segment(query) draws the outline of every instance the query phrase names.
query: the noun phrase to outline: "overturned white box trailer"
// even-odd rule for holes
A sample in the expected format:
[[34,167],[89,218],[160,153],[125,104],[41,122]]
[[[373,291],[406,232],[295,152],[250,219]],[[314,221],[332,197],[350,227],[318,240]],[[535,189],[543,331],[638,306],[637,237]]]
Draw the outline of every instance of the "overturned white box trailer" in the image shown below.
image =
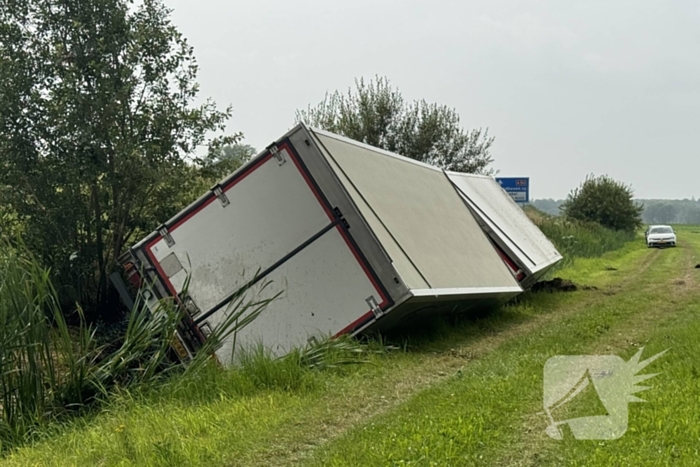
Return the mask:
[[[133,271],[142,270],[155,285],[154,292],[158,298],[177,297],[189,312],[188,326],[181,337],[185,347],[194,348],[223,319],[227,305],[238,291],[259,280],[271,281],[267,293],[283,292],[257,319],[217,350],[217,357],[225,364],[232,359],[233,349],[261,343],[278,354],[306,344],[310,338],[391,327],[407,315],[426,310],[436,312],[454,307],[484,306],[505,301],[522,292],[520,285],[492,245],[444,172],[436,168],[322,131],[299,125],[130,250],[127,261]],[[190,281],[186,298],[181,294],[187,277]]]
[[486,176],[453,172],[446,173],[483,229],[495,245],[496,249],[506,262],[524,288],[529,288],[557,263],[563,258],[550,241],[528,217],[525,213],[501,187],[494,178]]

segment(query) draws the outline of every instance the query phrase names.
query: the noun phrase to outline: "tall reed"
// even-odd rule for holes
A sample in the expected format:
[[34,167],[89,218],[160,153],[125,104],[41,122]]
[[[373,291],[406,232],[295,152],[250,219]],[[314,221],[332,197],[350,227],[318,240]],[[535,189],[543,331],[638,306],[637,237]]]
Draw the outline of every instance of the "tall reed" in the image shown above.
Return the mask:
[[0,405],[0,450],[5,451],[24,442],[43,424],[93,405],[101,397],[108,396],[115,387],[127,387],[151,383],[176,368],[186,373],[194,373],[204,367],[221,342],[254,320],[277,296],[262,298],[267,284],[262,284],[255,294],[248,290],[240,291],[225,311],[226,319],[217,327],[193,360],[183,367],[168,359],[170,345],[183,315],[173,301],[162,301],[155,310],[149,310],[139,291],[122,341],[118,346],[97,345],[95,329],[84,322],[80,309],[75,310],[80,315],[79,326],[69,328],[59,305],[58,295],[50,280],[50,271],[42,266],[21,243],[15,245],[0,241]]

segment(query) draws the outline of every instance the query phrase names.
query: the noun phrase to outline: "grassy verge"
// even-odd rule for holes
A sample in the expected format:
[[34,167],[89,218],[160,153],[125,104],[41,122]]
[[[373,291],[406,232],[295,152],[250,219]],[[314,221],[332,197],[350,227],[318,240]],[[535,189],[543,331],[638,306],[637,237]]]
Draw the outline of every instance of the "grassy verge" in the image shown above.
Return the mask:
[[697,415],[700,411],[700,368],[697,357],[700,347],[700,300],[700,271],[694,268],[700,261],[700,233],[696,226],[679,226],[678,230],[685,256],[676,263],[682,273],[659,281],[665,289],[658,298],[663,304],[647,308],[618,328],[618,332],[597,343],[592,349],[605,354],[607,349],[620,349],[622,358],[628,359],[639,347],[644,347],[644,356],[650,356],[668,349],[668,353],[644,373],[660,373],[646,384],[654,388],[639,395],[647,404],[631,404],[628,434],[616,441],[577,441],[568,436],[561,443],[539,437],[523,438],[522,443],[539,452],[532,457],[537,459],[539,465],[569,465],[573,466],[592,465],[696,465],[700,450],[700,426],[697,422]]
[[67,417],[95,404],[97,397],[106,395],[109,389],[117,385],[126,386],[145,383],[156,378],[156,373],[162,369],[171,336],[180,317],[163,307],[164,313],[156,319],[150,318],[144,308],[137,308],[129,322],[129,326],[120,346],[110,352],[96,344],[92,330],[82,322],[78,329],[70,332],[59,306],[58,296],[49,277],[49,271],[41,266],[22,246],[0,241],[0,408],[0,449],[5,451],[23,443],[35,433],[54,420]]
[[526,206],[525,211],[531,219],[549,239],[553,242],[564,258],[564,261],[559,264],[559,268],[565,267],[573,262],[575,258],[586,258],[599,257],[609,251],[617,250],[636,237],[636,234],[612,230],[595,223],[566,220],[561,217],[551,216],[531,206]]
[[[74,421],[52,432],[43,443],[18,450],[1,465],[292,465],[304,462],[315,464],[382,465],[390,458],[397,466],[402,462],[429,465],[429,460],[443,466],[447,459],[478,459],[478,455],[497,460],[501,454],[499,446],[519,440],[517,407],[524,411],[536,397],[529,390],[536,388],[546,345],[534,352],[526,347],[544,339],[554,339],[562,345],[582,334],[581,343],[594,342],[599,334],[629,316],[632,299],[642,288],[631,278],[656,263],[675,272],[673,264],[666,264],[663,254],[630,245],[599,258],[582,259],[559,274],[601,289],[567,294],[532,294],[486,318],[473,320],[414,341],[405,352],[369,355],[370,365],[320,371],[295,367],[270,368],[268,359],[237,371],[204,373],[195,378],[178,379],[152,391],[141,390],[120,394],[105,412],[90,418]],[[611,299],[619,301],[629,314],[596,316]],[[485,443],[494,420],[504,427],[492,443]],[[526,375],[524,380],[509,381],[513,372]],[[453,448],[440,444],[451,437]],[[426,444],[417,444],[419,435]]]
[[[689,466],[697,457],[699,428],[690,415],[700,410],[696,358],[700,347],[696,333],[700,329],[697,281],[693,267],[699,244],[695,236],[677,250],[643,251],[655,260],[638,271],[624,287],[607,289],[608,299],[593,302],[575,314],[520,338],[510,340],[483,358],[473,362],[447,381],[418,394],[397,409],[372,420],[319,450],[311,465],[664,465],[676,462]],[[619,442],[578,441],[570,439],[560,442],[549,439],[543,432],[548,422],[542,414],[542,370],[547,359],[554,355],[585,354],[619,354],[628,359],[643,344],[648,356],[672,346],[673,352],[647,372],[663,371],[655,390],[648,393],[649,405],[633,406],[629,433]]]

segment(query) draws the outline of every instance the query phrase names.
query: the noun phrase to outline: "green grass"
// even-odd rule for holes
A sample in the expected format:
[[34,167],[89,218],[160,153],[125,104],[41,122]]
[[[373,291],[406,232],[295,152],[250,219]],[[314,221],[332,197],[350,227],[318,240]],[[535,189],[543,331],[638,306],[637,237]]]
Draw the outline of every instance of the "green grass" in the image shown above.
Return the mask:
[[[344,376],[354,371],[345,364],[319,371],[304,365],[294,358],[274,359],[258,351],[241,357],[242,365],[238,370],[223,371],[215,365],[208,366],[195,376],[179,377],[157,387],[113,394],[109,409],[96,416],[77,420],[46,433],[47,444],[18,451],[14,458],[6,459],[7,465],[113,465],[122,463],[131,465],[223,465],[246,456],[246,450],[254,448],[258,440],[293,422],[299,408],[307,410],[326,388],[338,381],[350,382]],[[347,363],[347,355],[334,360]],[[379,359],[379,353],[365,358]]]
[[564,261],[559,264],[559,268],[569,265],[577,258],[584,258],[599,257],[607,252],[616,250],[622,247],[631,240],[636,238],[637,234],[628,232],[611,230],[596,223],[567,220],[561,217],[548,215],[531,206],[526,206],[525,210],[528,215],[546,236],[553,242],[564,258]]
[[[495,352],[471,365],[444,384],[419,394],[398,409],[354,430],[320,450],[313,465],[658,465],[683,460],[687,466],[697,457],[699,429],[688,412],[700,410],[697,376],[698,333],[700,329],[698,291],[690,290],[685,297],[679,297],[677,286],[668,279],[689,273],[694,252],[676,250],[643,252],[659,256],[653,266],[629,285],[629,290],[593,304],[555,326],[541,329],[525,338],[508,341]],[[641,342],[647,345],[646,356],[673,346],[673,352],[651,369],[664,372],[657,388],[649,394],[649,405],[642,407],[633,406],[629,432],[622,442],[581,442],[570,439],[563,443],[544,437],[545,419],[536,415],[541,409],[542,369],[547,359],[553,355],[611,353],[630,358]],[[699,248],[697,237],[686,248]],[[632,253],[639,253],[643,248],[636,244]]]
[[[632,404],[629,423],[629,432],[619,440],[606,442],[578,441],[568,438],[561,442],[543,442],[539,460],[542,465],[568,465],[572,466],[595,465],[695,465],[700,454],[700,426],[696,419],[700,405],[698,401],[698,382],[700,366],[697,357],[700,347],[700,321],[696,318],[700,312],[700,303],[686,303],[674,316],[660,322],[657,329],[647,334],[644,339],[646,344],[644,355],[648,357],[664,350],[671,349],[647,373],[661,373],[649,382],[653,389],[638,395],[648,403],[642,404]],[[629,351],[621,355],[627,359],[632,355]]]
[[[259,353],[250,355],[239,370],[223,371],[209,367],[194,378],[174,378],[165,385],[117,394],[103,412],[44,431],[45,441],[17,450],[0,465],[224,465],[642,465],[691,464],[699,436],[693,417],[700,410],[698,376],[698,273],[694,268],[700,249],[700,227],[678,229],[683,244],[677,249],[647,250],[640,238],[600,257],[580,258],[556,274],[599,289],[563,294],[526,294],[517,304],[509,305],[484,318],[470,320],[423,335],[414,336],[402,351],[369,353],[361,357],[370,363],[361,366],[331,365],[317,369],[301,364],[302,356],[277,362]],[[549,357],[560,354],[616,354],[628,359],[642,345],[646,345],[645,357],[671,346],[671,351],[646,371],[663,373],[649,383],[656,388],[640,395],[650,403],[631,405],[630,431],[618,442],[553,441],[543,433],[548,421],[537,413],[542,411],[542,368]]]

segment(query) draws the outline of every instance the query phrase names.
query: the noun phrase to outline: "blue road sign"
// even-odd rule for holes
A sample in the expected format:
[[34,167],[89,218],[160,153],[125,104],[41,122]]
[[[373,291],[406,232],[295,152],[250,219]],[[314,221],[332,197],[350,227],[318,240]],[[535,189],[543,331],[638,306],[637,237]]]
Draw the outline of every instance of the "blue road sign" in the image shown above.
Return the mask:
[[529,177],[518,177],[516,178],[496,178],[496,180],[500,185],[513,199],[516,203],[529,203]]

